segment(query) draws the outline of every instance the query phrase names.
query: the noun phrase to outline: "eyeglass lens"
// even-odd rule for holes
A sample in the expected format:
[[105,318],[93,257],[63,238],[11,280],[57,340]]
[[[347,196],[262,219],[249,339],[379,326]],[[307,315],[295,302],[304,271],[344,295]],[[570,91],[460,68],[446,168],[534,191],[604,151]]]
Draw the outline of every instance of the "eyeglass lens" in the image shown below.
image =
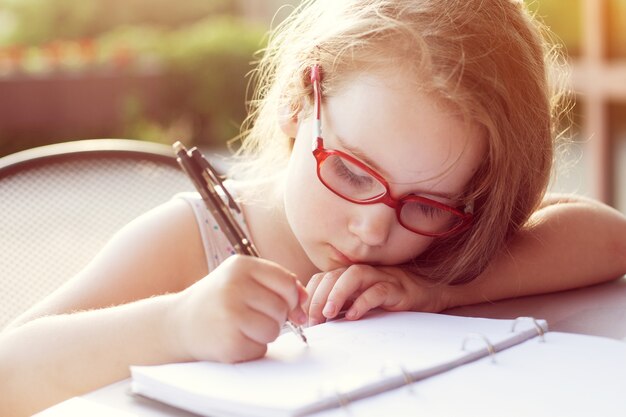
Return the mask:
[[[383,183],[362,168],[337,154],[328,154],[326,159],[321,164],[319,170],[320,179],[332,191],[344,198],[358,202],[368,203],[384,196],[387,190]],[[461,220],[457,215],[436,205],[430,203],[426,200],[418,197],[413,198],[409,197],[403,200],[399,214],[399,222],[412,231],[437,234],[446,232],[456,227]]]

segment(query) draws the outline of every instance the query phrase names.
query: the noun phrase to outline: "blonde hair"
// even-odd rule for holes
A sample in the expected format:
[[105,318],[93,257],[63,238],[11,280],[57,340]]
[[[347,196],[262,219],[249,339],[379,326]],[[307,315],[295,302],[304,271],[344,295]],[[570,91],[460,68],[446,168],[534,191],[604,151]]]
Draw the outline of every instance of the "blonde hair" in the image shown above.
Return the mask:
[[318,63],[323,71],[322,89],[328,97],[356,72],[383,71],[385,67],[401,67],[415,73],[415,84],[435,97],[448,103],[482,128],[487,142],[487,154],[478,171],[469,182],[466,198],[474,201],[475,220],[471,228],[460,234],[434,240],[430,247],[411,262],[410,267],[414,272],[434,282],[456,284],[470,281],[480,274],[494,254],[503,248],[508,238],[526,224],[544,196],[551,172],[558,100],[555,84],[550,82],[551,63],[556,63],[557,54],[544,39],[541,25],[531,17],[521,1],[505,0],[311,0],[303,2],[272,34],[254,75],[256,88],[237,161],[229,175],[235,178],[247,179],[268,177],[282,171],[287,164],[292,142],[280,129],[278,118],[282,108],[292,117],[305,106],[311,108],[312,88],[308,79],[309,67]]

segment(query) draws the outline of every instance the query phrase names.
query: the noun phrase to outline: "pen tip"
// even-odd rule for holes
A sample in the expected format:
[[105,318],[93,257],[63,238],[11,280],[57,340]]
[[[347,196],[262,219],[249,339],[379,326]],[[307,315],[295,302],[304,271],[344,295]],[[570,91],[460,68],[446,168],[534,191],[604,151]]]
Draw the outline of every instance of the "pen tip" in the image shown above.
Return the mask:
[[299,325],[297,329],[298,331],[298,335],[299,333],[300,337],[304,343],[308,346],[308,340],[304,332],[302,327],[300,326]]

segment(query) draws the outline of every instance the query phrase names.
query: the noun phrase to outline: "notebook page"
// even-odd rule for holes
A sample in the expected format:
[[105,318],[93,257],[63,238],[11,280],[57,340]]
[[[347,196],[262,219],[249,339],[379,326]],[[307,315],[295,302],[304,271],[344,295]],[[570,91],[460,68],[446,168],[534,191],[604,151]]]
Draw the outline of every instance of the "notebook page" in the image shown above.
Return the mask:
[[218,414],[249,415],[298,415],[339,404],[341,396],[350,400],[402,385],[404,381],[403,372],[426,372],[432,369],[441,372],[470,356],[485,356],[487,351],[483,343],[470,343],[465,350],[461,349],[464,337],[469,333],[480,333],[497,345],[522,335],[523,339],[533,336],[537,330],[519,325],[520,331],[511,332],[512,320],[485,319],[410,312],[392,313],[378,312],[358,321],[337,320],[307,329],[308,348],[292,332],[282,335],[268,347],[268,353],[264,359],[237,364],[226,364],[203,362],[132,368],[134,392],[204,415]]
[[609,417],[622,417],[626,415],[626,343],[612,339],[568,333],[550,332],[545,335],[545,343],[535,338],[496,354],[494,363],[487,357],[416,383],[348,404],[343,410],[339,408],[314,414],[313,417],[379,417],[384,414],[398,417],[422,415],[433,417],[529,417],[552,417],[557,416],[580,417],[598,416]]

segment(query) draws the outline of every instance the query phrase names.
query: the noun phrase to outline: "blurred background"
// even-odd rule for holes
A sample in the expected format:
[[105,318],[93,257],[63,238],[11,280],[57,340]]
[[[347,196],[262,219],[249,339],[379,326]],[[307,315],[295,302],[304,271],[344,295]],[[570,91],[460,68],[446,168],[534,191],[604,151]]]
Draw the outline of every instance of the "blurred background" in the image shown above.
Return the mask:
[[[245,100],[249,98],[247,73],[253,68],[254,52],[263,47],[268,29],[287,15],[297,0],[105,0],[0,0],[0,156],[44,144],[91,138],[129,138],[168,143],[177,139],[209,149],[223,150],[228,140],[236,136],[245,115]],[[626,0],[534,0],[528,5],[556,34],[571,66],[570,84],[575,102],[571,115],[575,127],[568,133],[574,142],[560,148],[559,162],[552,190],[574,192],[601,199],[626,213]]]

